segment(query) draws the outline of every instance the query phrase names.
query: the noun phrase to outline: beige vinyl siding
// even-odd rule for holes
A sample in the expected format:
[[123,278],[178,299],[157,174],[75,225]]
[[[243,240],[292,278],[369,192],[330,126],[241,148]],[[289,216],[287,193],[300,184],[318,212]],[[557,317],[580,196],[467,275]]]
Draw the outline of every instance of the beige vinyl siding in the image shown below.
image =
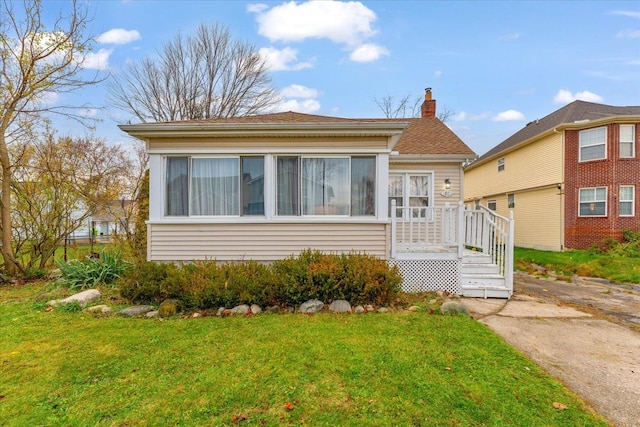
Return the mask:
[[294,149],[301,150],[320,150],[335,149],[340,152],[346,149],[355,152],[359,150],[386,150],[388,146],[388,137],[375,138],[353,137],[346,137],[342,139],[330,138],[308,137],[280,138],[199,138],[177,139],[153,139],[148,142],[148,150],[178,150],[182,152],[213,151],[240,151],[245,154],[252,151],[263,151],[278,152],[278,150]]
[[[443,206],[445,203],[456,204],[462,199],[461,188],[461,183],[462,172],[460,162],[442,163],[394,163],[392,158],[389,167],[389,174],[409,171],[415,173],[420,173],[418,171],[433,172],[433,184],[435,204],[431,206]],[[448,178],[451,182],[451,197],[443,197],[441,193],[444,191],[444,180]]]
[[482,199],[482,204],[486,206],[489,199],[497,201],[496,213],[507,218],[512,210],[514,214],[515,226],[515,246],[544,250],[557,251],[562,250],[563,231],[561,229],[562,208],[563,200],[556,186],[534,190],[515,193],[515,208],[508,209],[507,193],[489,198]]
[[236,261],[246,259],[269,262],[299,253],[305,249],[310,248],[326,252],[344,253],[353,252],[367,253],[385,258],[387,253],[386,223],[265,223],[229,224],[149,224],[149,247],[148,258],[152,261],[179,261],[186,262],[196,260]]
[[562,138],[561,134],[552,134],[552,135],[504,155],[505,163],[505,170],[498,173],[497,164],[498,158],[493,159],[479,166],[466,170],[464,175],[465,185],[464,200],[469,200],[507,193],[515,192],[521,190],[538,188],[562,182],[563,158]]

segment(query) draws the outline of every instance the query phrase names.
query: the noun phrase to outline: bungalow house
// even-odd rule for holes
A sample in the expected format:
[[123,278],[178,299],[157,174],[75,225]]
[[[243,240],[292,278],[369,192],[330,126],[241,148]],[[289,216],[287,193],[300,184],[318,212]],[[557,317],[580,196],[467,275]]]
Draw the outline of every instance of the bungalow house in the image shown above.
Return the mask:
[[[350,119],[288,112],[219,119],[121,125],[122,130],[146,142],[150,167],[150,215],[148,223],[148,260],[163,262],[188,262],[199,259],[230,261],[249,259],[268,262],[298,253],[308,248],[337,253],[364,252],[386,259],[402,270],[405,290],[422,291],[441,289],[456,293],[506,297],[511,294],[510,279],[505,279],[504,255],[476,252],[474,258],[465,258],[465,214],[462,204],[463,163],[476,155],[451,130],[435,117],[436,105],[428,88],[420,119]],[[462,264],[469,265],[467,276],[463,276]]]
[[575,101],[540,119],[533,121],[479,158],[465,169],[465,202],[483,205],[503,216],[512,211],[517,224],[514,237],[516,246],[555,251],[570,249],[588,248],[606,238],[621,238],[624,229],[639,230],[640,208],[637,195],[640,188],[640,159],[638,142],[640,134],[640,106],[619,107],[581,101]]

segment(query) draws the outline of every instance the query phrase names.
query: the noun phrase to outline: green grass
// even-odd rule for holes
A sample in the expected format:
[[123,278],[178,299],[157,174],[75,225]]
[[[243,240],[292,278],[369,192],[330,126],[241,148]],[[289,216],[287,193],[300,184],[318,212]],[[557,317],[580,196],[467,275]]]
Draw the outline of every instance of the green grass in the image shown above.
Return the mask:
[[[483,325],[466,316],[437,316],[424,311],[413,313],[350,315],[261,315],[252,317],[151,320],[146,319],[98,318],[85,314],[43,310],[34,298],[42,292],[42,285],[0,286],[0,426],[44,425],[49,426],[222,426],[226,425],[399,426],[607,426],[603,419],[588,412],[576,396],[510,347]],[[568,405],[568,411],[554,409],[554,401]]]
[[520,248],[515,248],[514,260],[516,268],[525,271],[531,271],[529,264],[534,263],[561,274],[570,277],[574,274],[582,276],[604,278],[617,283],[640,283],[640,258],[627,257],[597,254],[584,250],[572,250],[564,252],[554,252]]

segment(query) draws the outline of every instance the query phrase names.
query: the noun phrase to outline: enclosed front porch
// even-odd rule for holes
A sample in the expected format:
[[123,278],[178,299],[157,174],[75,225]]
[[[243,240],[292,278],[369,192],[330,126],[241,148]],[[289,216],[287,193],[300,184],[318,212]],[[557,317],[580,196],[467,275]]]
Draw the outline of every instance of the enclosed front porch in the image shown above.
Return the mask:
[[390,249],[389,263],[398,267],[403,275],[403,290],[409,292],[421,292],[443,290],[453,294],[474,297],[484,297],[509,298],[513,292],[513,238],[514,222],[512,218],[505,218],[482,206],[477,209],[468,209],[461,202],[456,205],[447,204],[437,207],[414,207],[398,206],[392,201]]

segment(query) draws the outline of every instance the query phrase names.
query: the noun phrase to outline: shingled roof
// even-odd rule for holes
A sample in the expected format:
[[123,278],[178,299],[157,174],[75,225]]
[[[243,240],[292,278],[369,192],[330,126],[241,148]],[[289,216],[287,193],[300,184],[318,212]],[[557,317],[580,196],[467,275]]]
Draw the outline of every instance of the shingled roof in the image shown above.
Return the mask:
[[526,141],[562,125],[571,124],[578,122],[585,121],[599,120],[611,117],[636,116],[640,116],[640,106],[613,106],[582,101],[577,100],[538,120],[533,121],[529,123],[523,128],[478,158],[471,166],[478,164]]
[[345,118],[289,112],[284,112],[250,116],[182,121],[163,122],[168,125],[177,124],[183,125],[188,124],[212,125],[219,124],[234,124],[250,126],[255,125],[298,124],[347,123],[409,123],[395,148],[400,155],[446,155],[450,154],[467,156],[472,159],[476,154],[454,133],[436,117],[414,118],[400,118],[396,119],[380,118]]

